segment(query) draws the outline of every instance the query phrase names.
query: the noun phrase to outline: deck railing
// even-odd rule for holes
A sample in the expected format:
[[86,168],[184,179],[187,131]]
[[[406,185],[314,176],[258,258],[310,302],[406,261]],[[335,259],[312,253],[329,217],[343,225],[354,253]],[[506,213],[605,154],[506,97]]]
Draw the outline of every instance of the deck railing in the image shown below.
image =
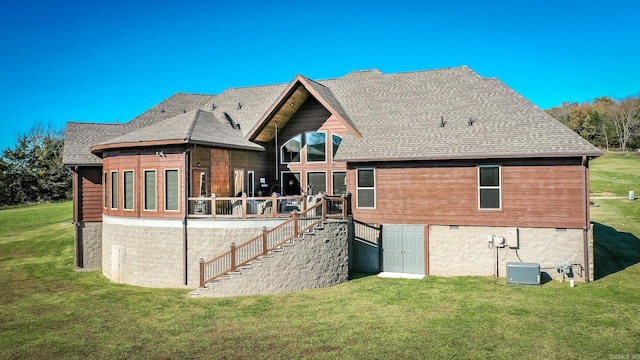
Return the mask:
[[261,234],[239,245],[232,243],[228,251],[208,261],[200,258],[200,287],[203,288],[205,284],[225,274],[234,272],[240,267],[282,246],[286,243],[330,218],[341,219],[345,220],[347,216],[348,202],[348,196],[337,197],[323,196],[319,201],[301,212],[294,210],[291,214],[292,218],[271,229],[264,228]]
[[[248,197],[244,195],[240,197],[217,197],[215,194],[211,197],[189,197],[189,218],[238,218],[242,219],[253,218],[267,218],[290,217],[292,212],[305,210],[312,204],[307,202],[307,196],[281,196],[259,197]],[[313,197],[314,200],[320,197]]]

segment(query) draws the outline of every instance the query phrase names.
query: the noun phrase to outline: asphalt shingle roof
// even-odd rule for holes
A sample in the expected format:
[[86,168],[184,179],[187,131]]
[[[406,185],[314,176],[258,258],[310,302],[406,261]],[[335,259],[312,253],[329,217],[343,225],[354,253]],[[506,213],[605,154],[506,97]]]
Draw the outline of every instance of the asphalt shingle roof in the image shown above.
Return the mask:
[[[348,134],[344,137],[335,160],[352,161],[411,160],[564,156],[598,156],[602,153],[588,142],[496,79],[482,78],[467,67],[463,67],[390,74],[384,74],[377,70],[356,71],[339,78],[316,81],[305,78],[310,87],[361,135]],[[100,161],[98,157],[87,152],[91,145],[124,142],[166,139],[189,139],[189,141],[248,148],[244,138],[286,88],[288,84],[271,85],[228,89],[218,95],[202,95],[178,93],[150,109],[128,123],[112,129],[105,125],[69,123],[65,148],[65,163],[73,164],[77,161]],[[189,118],[193,126],[188,130]],[[89,132],[104,131],[98,135]],[[207,111],[190,112],[196,109]]]

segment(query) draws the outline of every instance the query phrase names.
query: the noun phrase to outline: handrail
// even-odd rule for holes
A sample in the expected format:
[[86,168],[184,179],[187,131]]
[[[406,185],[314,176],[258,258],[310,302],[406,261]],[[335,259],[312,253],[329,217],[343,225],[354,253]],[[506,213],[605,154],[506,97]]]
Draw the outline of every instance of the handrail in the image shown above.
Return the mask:
[[189,208],[188,213],[189,218],[239,218],[243,219],[252,218],[267,218],[290,217],[293,210],[305,210],[307,207],[307,196],[278,196],[274,195],[265,197],[247,197],[245,193],[240,197],[221,197],[214,194],[210,197],[188,197]]
[[235,272],[238,268],[279,247],[325,221],[330,214],[332,218],[337,218],[335,215],[336,211],[331,212],[326,209],[333,203],[341,202],[340,214],[345,214],[341,219],[346,220],[347,196],[335,197],[323,196],[321,201],[301,212],[293,211],[292,218],[269,230],[263,226],[263,233],[239,245],[232,243],[228,251],[210,260],[205,262],[204,258],[200,258],[200,287],[203,288],[206,283],[230,272]]

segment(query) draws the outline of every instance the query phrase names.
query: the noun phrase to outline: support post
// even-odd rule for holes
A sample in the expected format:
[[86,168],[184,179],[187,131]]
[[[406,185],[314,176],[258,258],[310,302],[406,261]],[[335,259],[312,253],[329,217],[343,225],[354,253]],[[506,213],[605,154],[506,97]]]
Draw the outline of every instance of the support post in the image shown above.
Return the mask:
[[247,195],[246,193],[242,193],[242,219],[246,219],[247,217]]
[[230,261],[231,263],[231,267],[230,271],[235,272],[236,270],[236,245],[234,241],[231,245],[230,250],[230,257],[231,257]]
[[327,217],[327,213],[328,203],[327,199],[326,194],[323,194],[322,197],[322,219],[321,217],[322,222],[325,222]]
[[263,250],[262,255],[265,256],[267,255],[268,249],[268,231],[266,226],[263,227],[262,242],[262,248]]
[[200,276],[199,280],[200,284],[200,288],[204,288],[205,286],[205,273],[204,275],[205,263],[204,258],[200,258],[199,265]]
[[298,221],[299,217],[299,213],[298,211],[294,211],[293,214],[294,236],[297,237],[300,235],[299,232],[299,226]]
[[216,216],[216,212],[217,208],[216,203],[216,194],[214,193],[212,193],[211,198],[211,209],[212,219],[215,220]]
[[277,196],[276,198],[275,194],[272,194],[272,217],[275,218],[277,217],[278,209]]

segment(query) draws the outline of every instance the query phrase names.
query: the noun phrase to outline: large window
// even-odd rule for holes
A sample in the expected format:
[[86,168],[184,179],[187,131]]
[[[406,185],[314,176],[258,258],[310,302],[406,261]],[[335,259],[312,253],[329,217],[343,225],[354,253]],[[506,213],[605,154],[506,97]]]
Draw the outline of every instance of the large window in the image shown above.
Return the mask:
[[341,195],[346,192],[346,172],[342,171],[334,171],[332,174],[333,178],[332,179],[333,190],[332,194],[335,195]]
[[111,208],[113,209],[117,209],[118,207],[118,172],[116,171],[112,171],[111,174]]
[[326,178],[326,172],[307,172],[307,195],[316,195],[321,192],[326,193],[327,189]]
[[322,132],[306,132],[305,135],[306,150],[307,156],[306,155],[307,162],[322,162],[326,161],[326,133]]
[[165,210],[170,211],[178,211],[179,209],[179,171],[176,169],[166,169],[165,172]]
[[296,135],[285,143],[281,148],[281,163],[285,164],[286,163],[297,163],[301,161],[300,157],[301,149],[301,135]]
[[357,204],[357,208],[375,208],[375,174],[374,169],[356,169],[356,182]]
[[134,172],[130,170],[123,171],[123,208],[126,210],[133,210],[134,206]]
[[106,209],[108,206],[108,193],[107,188],[108,190],[108,185],[107,180],[108,182],[108,176],[107,172],[103,172],[103,207]]
[[478,166],[479,209],[501,209],[501,170],[500,166],[491,165],[487,166]]
[[332,158],[334,158],[338,148],[339,148],[340,145],[342,140],[342,137],[338,136],[339,135],[332,134]]
[[149,211],[156,211],[156,170],[144,170],[143,189],[143,194],[144,210]]

